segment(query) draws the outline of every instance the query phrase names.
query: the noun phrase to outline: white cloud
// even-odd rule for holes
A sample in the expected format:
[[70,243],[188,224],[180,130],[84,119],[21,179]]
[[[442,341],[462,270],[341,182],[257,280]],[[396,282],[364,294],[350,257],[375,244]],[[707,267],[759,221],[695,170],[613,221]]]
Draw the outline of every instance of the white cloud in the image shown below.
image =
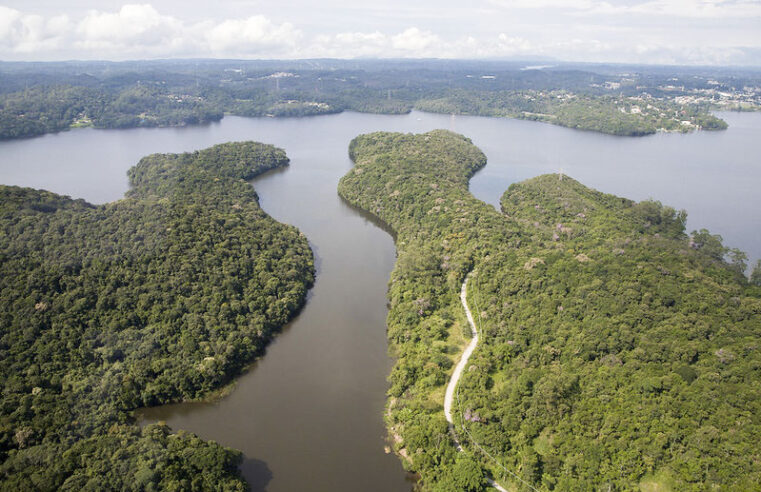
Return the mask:
[[422,31],[415,27],[411,27],[400,33],[392,37],[392,47],[397,50],[420,56],[431,56],[426,53],[433,53],[436,46],[441,44],[440,38],[429,31]]
[[487,2],[494,6],[509,9],[551,9],[574,10],[585,10],[595,8],[600,4],[606,2],[600,2],[596,0],[490,0]]
[[503,34],[495,39],[481,39],[471,36],[467,36],[447,41],[429,31],[424,31],[413,26],[399,33],[388,35],[377,31],[369,33],[355,32],[338,33],[332,36],[323,35],[316,37],[310,47],[299,54],[306,57],[365,57],[422,58],[426,57],[451,59],[460,58],[477,58],[507,56],[525,53],[531,50],[531,45],[527,40],[520,38],[510,38]]
[[81,20],[77,24],[74,34],[74,45],[83,50],[93,50],[100,54],[120,50],[131,52],[145,50],[159,53],[170,48],[175,44],[177,39],[183,37],[185,26],[181,21],[172,17],[161,15],[152,5],[125,5],[117,12],[112,13],[108,12],[91,11]]
[[531,52],[534,48],[532,44],[527,40],[523,38],[510,36],[504,33],[500,33],[498,37],[498,50],[506,55],[521,54]]
[[379,57],[390,49],[389,45],[390,41],[388,36],[378,31],[369,33],[355,32],[345,32],[332,35],[320,35],[316,37],[309,47],[307,53],[303,56],[316,57],[351,57],[355,58],[368,57]]
[[750,1],[744,0],[731,1],[727,0],[653,0],[627,7],[614,9],[622,13],[632,13],[655,16],[694,17],[714,19],[761,17],[761,2],[754,0]]
[[[85,39],[93,41],[128,41],[138,39],[147,32],[161,26],[164,20],[154,7],[147,5],[125,5],[118,12],[110,13],[92,11],[77,25],[77,32],[82,35]],[[171,18],[166,18],[170,26],[173,22]]]
[[262,16],[253,16],[246,19],[227,20],[215,26],[207,33],[206,38],[210,50],[214,53],[231,53],[250,54],[259,53],[266,50],[270,53],[277,53],[286,54],[295,47],[301,36],[301,32],[296,29],[289,22],[278,25],[273,23],[268,19]]
[[656,16],[680,17],[729,18],[761,17],[761,2],[757,0],[642,0],[625,3],[618,3],[614,5],[607,1],[597,0],[488,0],[488,3],[504,10],[542,10],[571,11],[576,15],[598,14],[615,15],[629,15],[634,14]]
[[55,49],[61,41],[66,32],[70,27],[70,22],[67,16],[55,16],[47,20],[42,16],[23,13],[17,10],[0,6],[0,48],[11,50],[21,53],[33,53],[38,51]]
[[344,32],[333,35],[322,35],[315,37],[313,41],[300,52],[300,56],[311,57],[396,57],[400,58],[409,57],[449,57],[453,56],[448,51],[451,45],[442,41],[440,37],[428,31],[423,31],[415,27],[410,27],[399,33],[389,35],[376,31],[367,33],[359,32]]
[[19,37],[19,30],[20,26],[21,12],[4,6],[0,6],[0,42],[6,45],[11,45],[16,42]]
[[[430,16],[415,18],[419,9],[406,10],[400,26],[390,25],[381,30],[371,23],[368,29],[342,30],[340,23],[327,32],[314,24],[299,25],[259,14],[225,19],[189,20],[160,11],[151,4],[126,4],[115,10],[94,10],[68,15],[51,15],[0,6],[0,60],[72,59],[125,59],[179,57],[302,58],[316,57],[443,58],[490,58],[543,56],[572,61],[611,61],[657,63],[761,63],[761,1],[755,0],[612,0],[482,0],[492,8],[487,12],[476,4],[472,10],[442,5],[435,24]],[[378,8],[360,7],[342,10],[345,24],[360,25],[357,20]],[[447,29],[445,20],[458,12],[457,22]],[[383,12],[396,12],[390,7]]]
[[302,34],[289,23],[276,24],[262,16],[252,16],[245,19],[236,19],[190,23],[172,16],[164,15],[150,4],[126,4],[116,11],[107,12],[92,10],[75,21],[64,15],[47,18],[0,6],[0,58],[24,58],[27,54],[50,55],[54,58],[62,51],[69,53],[68,57],[88,59],[99,58],[118,59],[148,57],[197,56],[288,56],[295,50]]
[[662,46],[650,44],[638,44],[633,47],[629,58],[636,61],[659,64],[688,64],[711,65],[720,65],[743,64],[746,54],[743,50],[734,48],[724,48],[720,49],[714,48],[676,47],[664,49]]

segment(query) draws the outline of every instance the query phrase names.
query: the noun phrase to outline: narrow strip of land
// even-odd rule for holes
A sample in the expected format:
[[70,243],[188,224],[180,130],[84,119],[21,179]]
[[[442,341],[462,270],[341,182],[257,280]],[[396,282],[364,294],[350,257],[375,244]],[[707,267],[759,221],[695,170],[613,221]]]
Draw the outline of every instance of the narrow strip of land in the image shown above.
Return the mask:
[[[470,276],[467,276],[461,287],[460,299],[466,314],[467,319],[472,333],[472,339],[464,351],[454,370],[446,389],[445,395],[444,408],[445,416],[449,426],[458,451],[462,452],[463,449],[457,436],[452,415],[452,406],[457,386],[462,373],[478,343],[479,339],[479,334],[472,315],[467,303],[467,283]],[[491,478],[487,478],[489,484],[500,492],[508,492]]]

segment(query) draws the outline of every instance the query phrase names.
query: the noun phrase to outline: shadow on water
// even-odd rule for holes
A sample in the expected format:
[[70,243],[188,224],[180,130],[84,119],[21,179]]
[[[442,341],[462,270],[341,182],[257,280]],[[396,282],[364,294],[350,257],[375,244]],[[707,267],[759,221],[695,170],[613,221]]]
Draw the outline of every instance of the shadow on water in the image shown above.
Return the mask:
[[265,177],[269,177],[278,175],[286,173],[290,167],[290,161],[288,164],[273,168],[255,176],[248,181],[250,184],[255,185],[256,181],[261,179]]
[[273,474],[265,461],[248,458],[244,458],[240,468],[246,477],[249,487],[250,492],[267,492],[267,486],[273,478]]
[[369,223],[389,234],[395,243],[397,239],[397,233],[390,225],[377,216],[355,206],[339,194],[338,196],[342,205],[349,209]]
[[[260,174],[248,181],[256,193],[256,182],[262,179],[279,175],[286,173],[289,169],[289,165],[277,167]],[[315,273],[315,279],[321,274],[322,268],[322,256],[320,255],[319,248],[314,242],[307,238],[309,246],[313,253]],[[299,310],[299,314],[297,316],[303,311],[306,305],[313,296],[314,289],[310,287],[307,293],[306,301],[303,307]],[[275,219],[279,222],[288,223],[282,220]],[[257,192],[257,197],[259,202],[261,201]]]

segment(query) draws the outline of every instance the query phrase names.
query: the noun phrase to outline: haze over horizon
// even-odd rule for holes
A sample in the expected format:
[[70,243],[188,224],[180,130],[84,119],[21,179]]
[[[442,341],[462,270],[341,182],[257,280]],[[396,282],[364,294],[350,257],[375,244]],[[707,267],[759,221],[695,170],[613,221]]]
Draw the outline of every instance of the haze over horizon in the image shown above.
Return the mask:
[[275,3],[256,0],[223,0],[201,4],[170,0],[155,0],[140,4],[114,0],[35,1],[7,0],[0,2],[0,61],[118,60],[169,58],[240,58],[247,59],[368,58],[553,59],[575,62],[611,62],[656,64],[761,66],[761,0],[648,0],[644,1],[594,0],[482,0],[467,5],[449,0],[412,3],[392,0],[379,4],[332,0],[316,6],[304,0],[292,0]]

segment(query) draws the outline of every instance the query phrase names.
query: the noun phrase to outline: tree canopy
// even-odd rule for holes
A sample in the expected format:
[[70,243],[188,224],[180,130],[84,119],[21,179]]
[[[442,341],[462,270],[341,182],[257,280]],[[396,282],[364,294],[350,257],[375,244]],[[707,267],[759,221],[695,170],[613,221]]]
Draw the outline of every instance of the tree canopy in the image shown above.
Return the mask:
[[[388,336],[396,361],[390,376],[387,424],[405,465],[420,473],[424,489],[461,491],[464,483],[483,489],[483,471],[506,485],[520,486],[505,468],[540,490],[626,490],[651,487],[696,490],[715,488],[750,491],[761,482],[761,461],[756,439],[761,432],[761,355],[758,350],[761,291],[750,284],[719,237],[704,231],[684,232],[686,213],[652,201],[637,202],[595,191],[567,177],[547,175],[512,185],[502,198],[502,214],[474,198],[467,190],[467,179],[485,163],[485,156],[464,137],[441,130],[420,135],[381,133],[358,136],[349,148],[356,165],[339,183],[340,195],[388,223],[397,234],[398,259],[389,286]],[[482,339],[461,379],[455,411],[466,454],[481,463],[479,467],[464,466],[448,433],[442,405],[445,383],[469,331],[458,296],[465,274],[471,270],[467,301],[478,323]]]
[[199,152],[147,156],[129,171],[131,189],[123,200],[99,206],[44,191],[7,186],[0,187],[0,374],[3,392],[0,407],[0,480],[3,490],[107,489],[241,490],[245,487],[237,471],[239,453],[185,434],[171,435],[164,426],[150,426],[142,431],[133,424],[129,413],[136,408],[201,397],[226,383],[262,351],[269,339],[300,309],[314,275],[313,257],[305,237],[292,227],[274,221],[262,211],[248,178],[289,162],[283,150],[264,144],[246,142],[219,145]]

